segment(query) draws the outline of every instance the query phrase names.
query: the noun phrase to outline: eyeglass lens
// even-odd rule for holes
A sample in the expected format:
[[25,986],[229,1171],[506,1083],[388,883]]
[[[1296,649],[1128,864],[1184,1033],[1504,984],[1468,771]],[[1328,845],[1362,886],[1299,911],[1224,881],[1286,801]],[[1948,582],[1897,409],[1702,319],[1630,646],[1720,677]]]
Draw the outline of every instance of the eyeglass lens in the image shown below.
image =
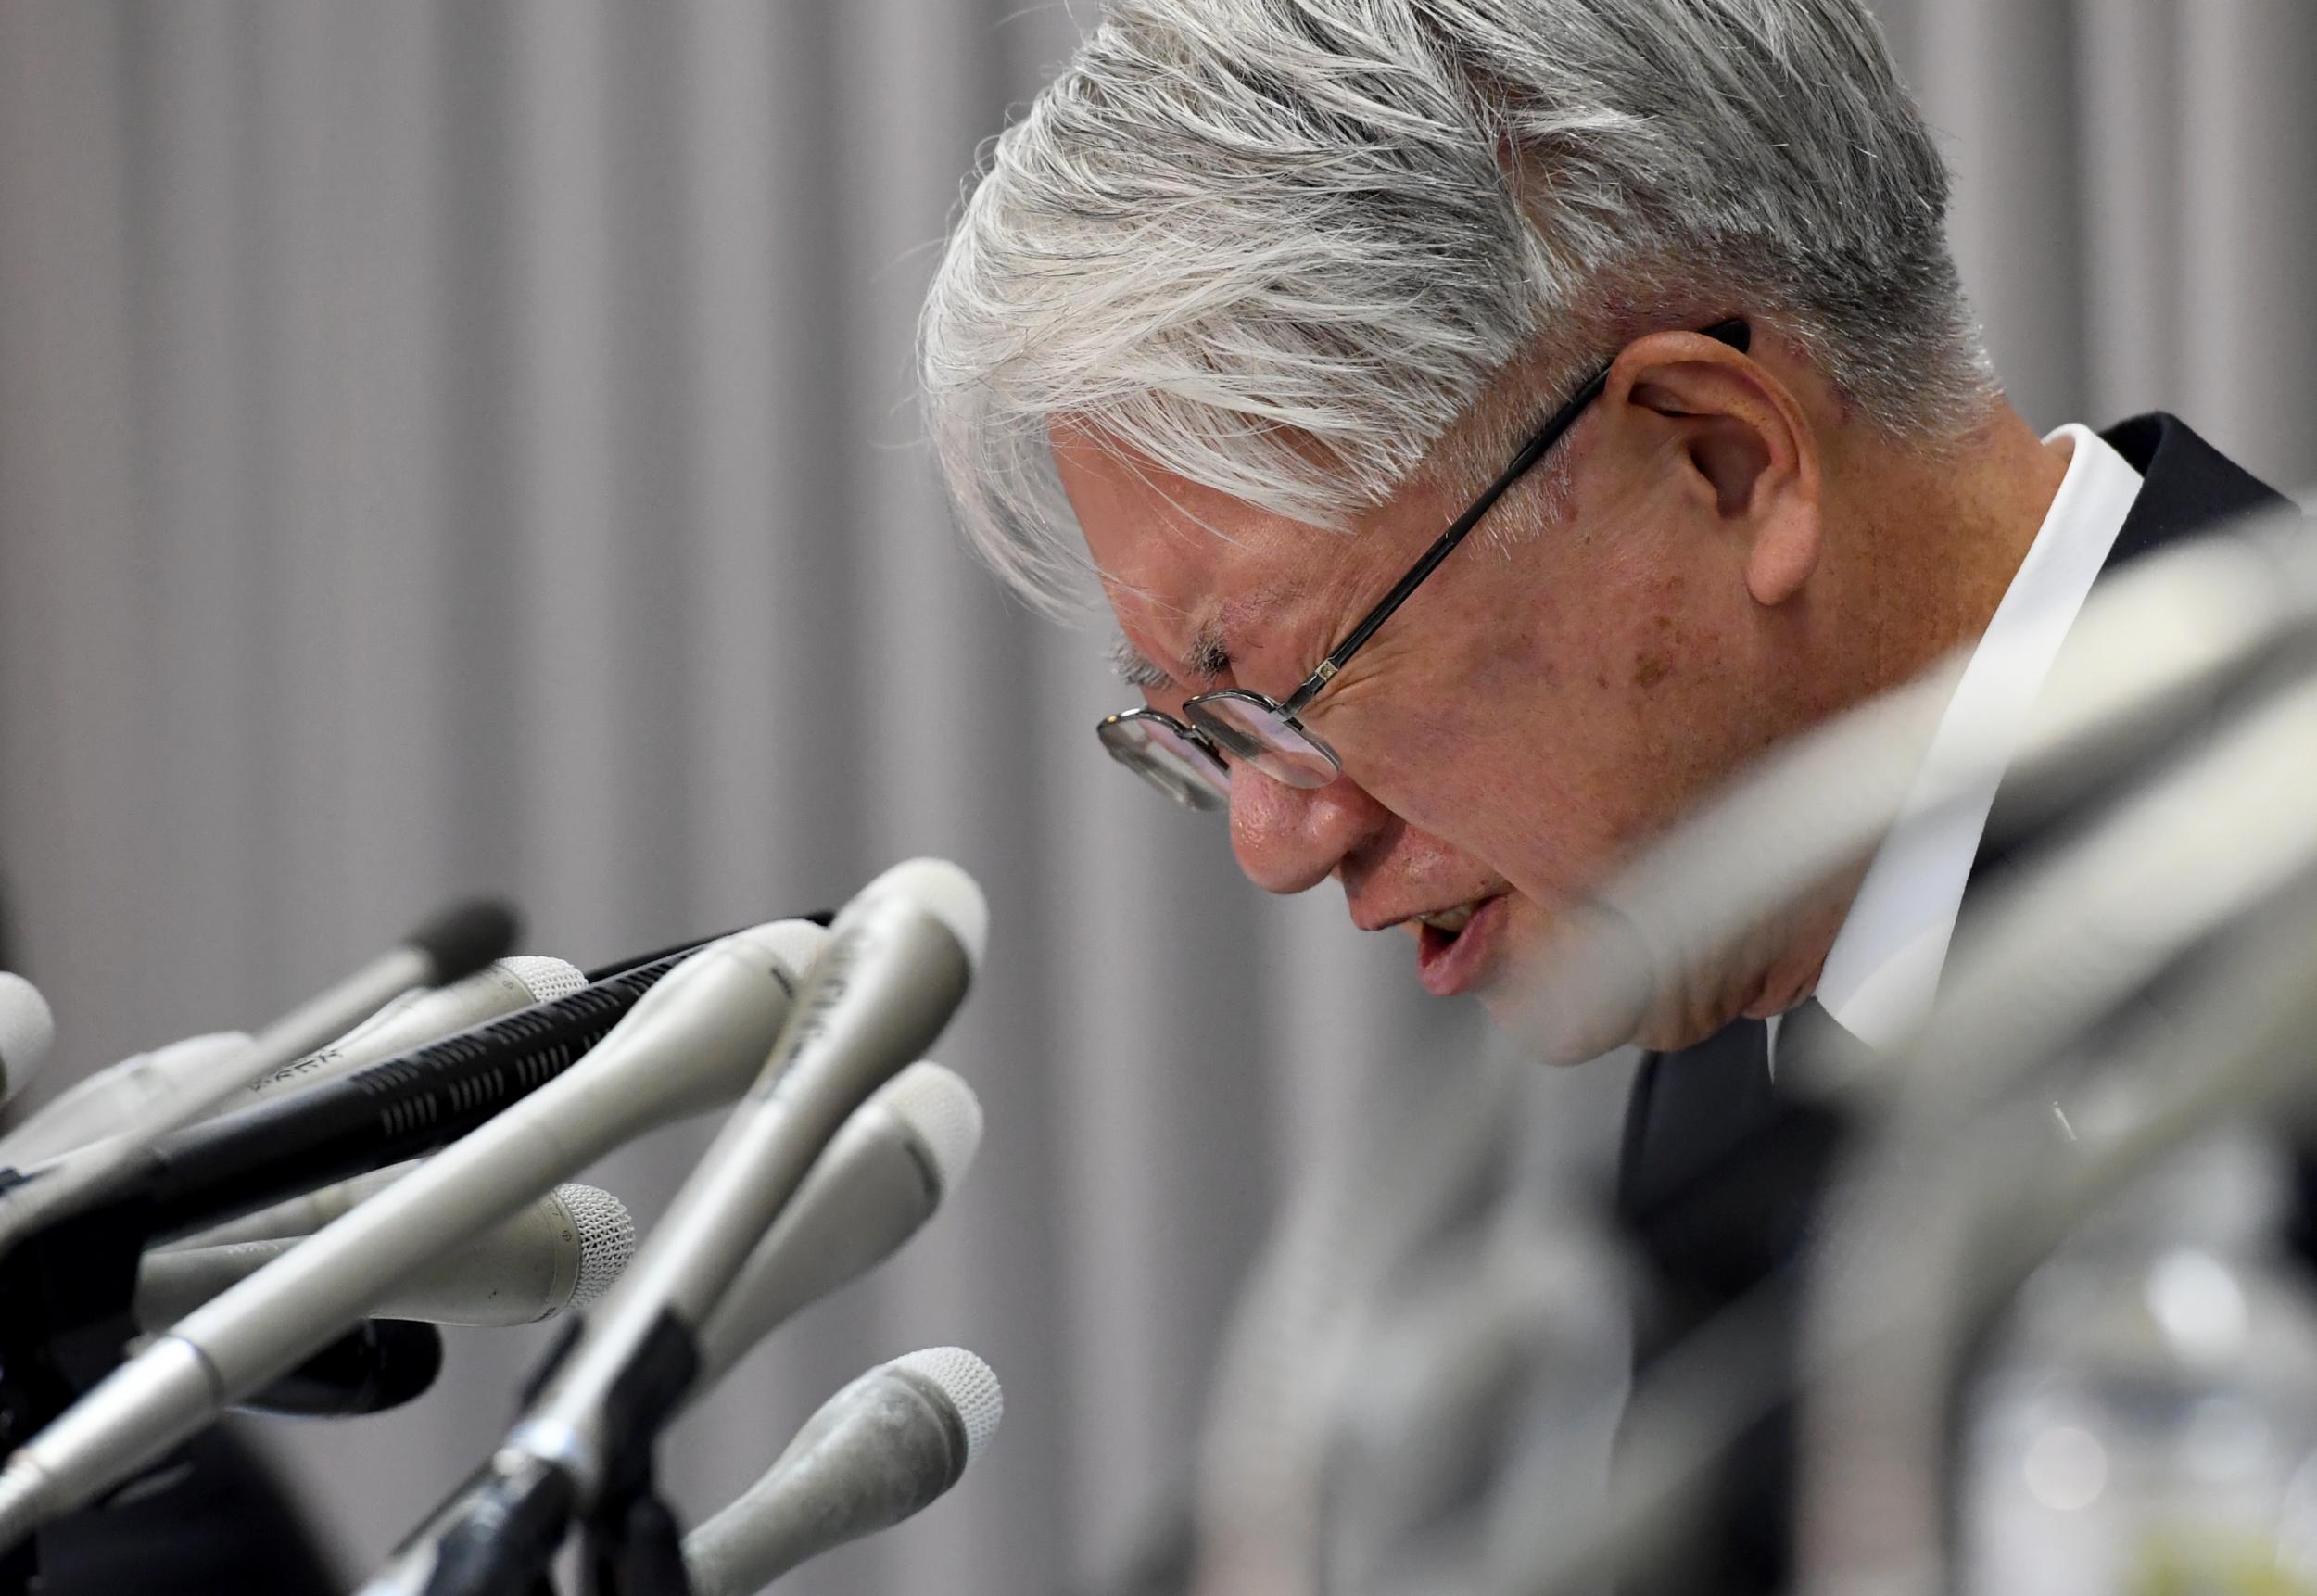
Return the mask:
[[1193,744],[1175,726],[1157,715],[1148,712],[1112,717],[1098,728],[1101,741],[1113,758],[1140,776],[1173,802],[1194,809],[1209,810],[1224,806],[1228,803],[1229,779],[1227,771],[1209,754]]
[[1184,706],[1185,718],[1234,758],[1243,760],[1276,781],[1306,791],[1328,786],[1336,779],[1340,768],[1330,752],[1265,703],[1249,695],[1227,691],[1197,698]]

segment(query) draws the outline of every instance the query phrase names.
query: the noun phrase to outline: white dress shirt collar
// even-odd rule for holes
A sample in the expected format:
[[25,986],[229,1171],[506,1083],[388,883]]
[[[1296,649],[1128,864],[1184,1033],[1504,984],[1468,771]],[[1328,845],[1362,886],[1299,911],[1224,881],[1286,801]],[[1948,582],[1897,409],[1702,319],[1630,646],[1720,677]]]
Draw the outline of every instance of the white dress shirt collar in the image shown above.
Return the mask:
[[1966,666],[1929,745],[1916,786],[1873,858],[1828,956],[1815,995],[1838,1024],[1872,1048],[1891,1048],[1905,1040],[1930,1013],[1969,875],[2001,776],[1992,774],[1970,791],[1968,802],[1930,809],[1921,800],[1959,752],[1967,726],[1974,742],[1992,732],[2007,751],[2024,728],[2029,711],[2141,488],[2140,474],[2093,430],[2070,423],[2046,437],[2070,439],[2073,451],[2062,483],[2033,541]]

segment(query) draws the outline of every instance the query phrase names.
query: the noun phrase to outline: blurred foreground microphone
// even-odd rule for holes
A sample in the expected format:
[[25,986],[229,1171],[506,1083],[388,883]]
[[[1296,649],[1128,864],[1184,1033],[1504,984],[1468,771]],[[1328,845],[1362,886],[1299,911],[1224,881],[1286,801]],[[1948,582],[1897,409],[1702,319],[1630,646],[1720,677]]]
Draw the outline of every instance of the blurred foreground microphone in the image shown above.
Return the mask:
[[[437,1324],[503,1326],[527,1324],[585,1308],[600,1298],[624,1269],[634,1248],[634,1222],[620,1199],[594,1186],[566,1184],[469,1244],[423,1267],[370,1309],[377,1316]],[[140,1264],[134,1314],[141,1329],[161,1330],[307,1240],[288,1235],[209,1247],[148,1252]]]
[[983,1360],[960,1348],[939,1348],[906,1355],[861,1375],[824,1404],[757,1484],[683,1539],[683,1561],[694,1596],[749,1596],[809,1558],[911,1517],[952,1488],[997,1430],[1004,1411],[1000,1384]]
[[442,1252],[465,1243],[613,1147],[652,1126],[717,1105],[746,1087],[790,1012],[791,993],[828,934],[806,922],[783,920],[727,939],[684,960],[576,1064],[381,1193],[194,1312],[110,1375],[11,1456],[0,1477],[0,1552],[62,1512],[70,1511],[209,1423],[223,1405],[243,1400],[326,1344]]
[[353,1417],[386,1412],[416,1399],[431,1387],[440,1370],[443,1354],[442,1336],[434,1324],[392,1319],[368,1319],[238,1406],[249,1411],[302,1417]]
[[700,1367],[695,1336],[845,1119],[939,1035],[964,997],[986,941],[987,905],[969,875],[947,861],[917,858],[887,869],[840,912],[747,1097],[734,1111],[639,1253],[635,1265],[590,1319],[500,1454],[511,1463],[517,1493],[534,1490],[538,1476],[524,1462],[536,1459],[564,1477],[548,1495],[576,1488],[580,1506],[592,1507],[601,1492],[627,1490],[629,1480],[611,1477],[648,1460],[650,1441],[694,1386]]
[[750,1349],[792,1314],[868,1271],[916,1234],[961,1183],[977,1152],[983,1124],[980,1105],[967,1083],[940,1064],[923,1060],[905,1070],[852,1116],[817,1160],[780,1218],[750,1254],[734,1285],[698,1333],[699,1369],[693,1394],[710,1389]]
[[17,974],[0,971],[0,1103],[5,1103],[31,1081],[45,1062],[54,1039],[54,1017],[44,995],[30,982]]

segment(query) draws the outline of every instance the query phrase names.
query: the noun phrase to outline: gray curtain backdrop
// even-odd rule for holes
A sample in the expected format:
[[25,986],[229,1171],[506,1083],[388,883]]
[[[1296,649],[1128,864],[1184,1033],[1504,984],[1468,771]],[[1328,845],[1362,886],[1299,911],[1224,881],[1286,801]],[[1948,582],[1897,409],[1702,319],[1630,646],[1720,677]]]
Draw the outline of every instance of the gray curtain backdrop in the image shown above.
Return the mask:
[[[1093,634],[1034,623],[959,553],[914,432],[907,362],[916,302],[974,146],[1060,62],[1087,16],[1004,0],[343,4],[0,0],[0,858],[18,962],[60,1011],[54,1084],[163,1038],[263,1020],[458,892],[504,889],[529,910],[533,947],[587,962],[845,896],[883,863],[924,851],[957,857],[989,888],[995,923],[986,978],[942,1053],[982,1095],[990,1133],[966,1193],[894,1267],[795,1324],[669,1440],[668,1475],[689,1516],[713,1510],[755,1475],[819,1399],[867,1362],[942,1341],[981,1349],[1007,1384],[1007,1429],[964,1487],[910,1527],[819,1564],[795,1589],[1034,1592],[1113,1564],[1183,1485],[1224,1314],[1270,1215],[1394,1098],[1484,1046],[1475,1017],[1425,1006],[1400,944],[1351,933],[1332,892],[1272,904],[1237,880],[1219,826],[1166,812],[1097,756],[1088,727],[1119,699]],[[1883,0],[1903,63],[1948,140],[1960,182],[1954,234],[2003,373],[2039,424],[2171,407],[2273,478],[2307,478],[2317,408],[2317,6],[2290,0]],[[543,1332],[461,1333],[441,1386],[409,1412],[340,1425],[260,1425],[356,1571],[485,1453]],[[708,1134],[696,1124],[642,1141],[595,1173],[649,1219]],[[1600,1073],[1553,1083],[1566,1145],[1599,1149],[1615,1103]]]

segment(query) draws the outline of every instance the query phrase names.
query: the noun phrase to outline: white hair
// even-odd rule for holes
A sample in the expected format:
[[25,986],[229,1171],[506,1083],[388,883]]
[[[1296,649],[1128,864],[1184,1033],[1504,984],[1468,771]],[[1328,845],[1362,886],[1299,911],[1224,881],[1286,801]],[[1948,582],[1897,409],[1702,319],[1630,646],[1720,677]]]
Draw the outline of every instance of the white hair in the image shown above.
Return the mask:
[[919,327],[920,371],[929,424],[966,534],[1000,576],[1049,610],[1077,591],[1085,556],[1053,467],[1052,427],[1059,422],[1231,498],[1326,528],[1388,499],[1487,396],[1492,379],[1516,359],[1541,375],[1520,416],[1531,426],[1627,337],[1687,318],[1752,315],[1791,336],[1847,400],[1890,436],[1935,444],[1981,418],[1994,388],[1943,235],[1948,174],[1861,0],[1113,0],[1070,66],[990,147],[930,292]]

